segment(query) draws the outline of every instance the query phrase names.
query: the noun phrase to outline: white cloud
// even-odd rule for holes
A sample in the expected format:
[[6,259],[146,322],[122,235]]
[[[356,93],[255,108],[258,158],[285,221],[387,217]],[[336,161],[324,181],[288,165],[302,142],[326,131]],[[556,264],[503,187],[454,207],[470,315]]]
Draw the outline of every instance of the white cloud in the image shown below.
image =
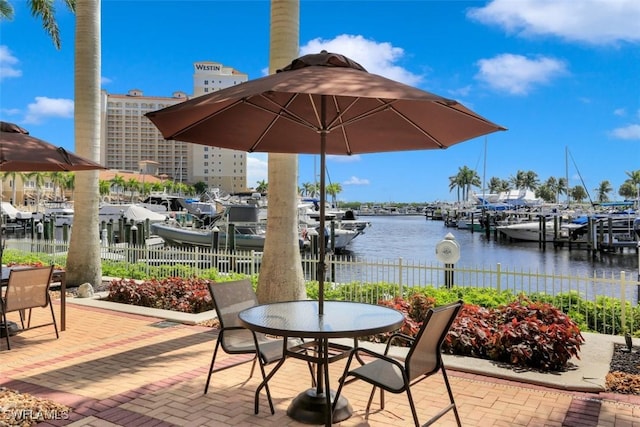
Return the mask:
[[21,113],[21,110],[17,109],[13,108],[15,109],[0,109],[0,113],[1,111],[4,115],[11,116],[15,116]]
[[73,118],[74,108],[74,101],[70,99],[40,97],[36,97],[35,102],[28,105],[27,108],[27,113],[23,123],[39,123],[44,119],[48,117],[69,118]]
[[611,133],[614,137],[621,139],[632,140],[640,140],[640,124],[633,124],[628,126],[614,129]]
[[22,76],[22,71],[16,67],[19,62],[19,60],[14,56],[6,45],[0,45],[0,81],[6,78],[13,78]]
[[247,187],[251,188],[255,188],[258,182],[263,181],[268,182],[268,155],[265,153],[249,153],[247,156]]
[[323,49],[328,51],[342,54],[359,63],[370,73],[381,75],[387,78],[395,80],[411,86],[415,86],[422,81],[423,76],[417,75],[396,64],[405,54],[402,48],[392,46],[390,43],[384,42],[380,43],[373,40],[366,39],[360,35],[352,35],[344,34],[328,40],[318,38],[311,40],[300,48],[300,54],[303,55],[314,53],[318,53]]
[[567,74],[566,64],[562,61],[553,58],[540,56],[531,59],[521,55],[507,54],[501,54],[489,59],[483,59],[476,62],[480,69],[475,77],[495,89],[517,95],[526,95],[536,86],[549,83],[554,78]]
[[351,176],[349,179],[343,182],[343,185],[369,185],[370,183],[369,179],[359,178],[355,176]]
[[329,160],[338,163],[349,163],[358,162],[362,159],[360,155],[327,155],[327,160]]
[[555,0],[494,0],[482,8],[471,8],[466,16],[485,24],[492,24],[504,28],[507,32],[527,37],[545,35],[555,36],[570,41],[576,41],[591,44],[604,44],[620,42],[640,43],[640,2],[636,0]]
[[619,109],[615,109],[613,113],[614,115],[623,117],[626,116],[626,110],[623,108],[617,108]]
[[101,85],[106,85],[111,83],[112,81],[113,80],[104,76],[102,76],[100,82]]

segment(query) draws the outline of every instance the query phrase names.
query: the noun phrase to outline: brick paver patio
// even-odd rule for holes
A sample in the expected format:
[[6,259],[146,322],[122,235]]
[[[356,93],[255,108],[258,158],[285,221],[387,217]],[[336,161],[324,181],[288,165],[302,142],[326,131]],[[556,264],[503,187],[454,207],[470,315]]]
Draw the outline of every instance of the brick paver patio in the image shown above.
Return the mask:
[[[0,343],[0,385],[65,404],[73,408],[68,419],[49,420],[41,425],[102,426],[289,426],[305,425],[289,419],[285,410],[296,395],[310,386],[309,372],[303,361],[290,359],[270,382],[277,414],[271,415],[264,397],[258,416],[253,412],[253,393],[259,382],[259,372],[249,379],[250,363],[215,373],[208,394],[202,394],[217,331],[210,328],[177,324],[152,318],[72,305],[67,306],[67,330],[56,340],[52,328],[30,330],[12,338],[12,350],[7,351],[4,337]],[[596,394],[564,391],[449,370],[450,379],[463,424],[469,426],[640,426],[640,397],[605,393]],[[386,408],[380,412],[376,396],[370,415],[366,416],[365,409],[370,389],[366,384],[358,382],[345,386],[344,393],[354,409],[354,415],[339,426],[402,426],[413,425],[405,395],[386,394]],[[434,376],[412,388],[420,420],[426,420],[447,403],[441,376]],[[330,365],[332,384],[336,384],[345,361]],[[220,363],[235,363],[240,357],[219,353]],[[437,425],[455,425],[454,415],[450,412]]]

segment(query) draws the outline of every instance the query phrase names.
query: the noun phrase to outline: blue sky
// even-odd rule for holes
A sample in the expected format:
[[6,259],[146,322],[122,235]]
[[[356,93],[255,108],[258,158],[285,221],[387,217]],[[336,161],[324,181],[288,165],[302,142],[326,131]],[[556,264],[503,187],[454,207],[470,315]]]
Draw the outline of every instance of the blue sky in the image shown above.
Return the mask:
[[[329,182],[342,184],[341,200],[369,202],[426,202],[456,199],[458,193],[449,191],[449,178],[465,165],[477,171],[480,177],[509,179],[520,170],[534,170],[540,179],[569,176],[570,186],[584,184],[594,200],[599,182],[609,180],[614,189],[610,196],[620,201],[617,190],[627,177],[626,172],[640,169],[640,2],[636,0],[363,1],[300,1],[300,54],[329,50],[351,57],[370,71],[458,101],[509,130],[473,140],[443,150],[330,157],[327,162]],[[269,1],[102,1],[102,63],[103,89],[118,95],[135,88],[151,96],[170,96],[176,89],[192,94],[194,61],[216,61],[248,74],[250,80],[263,76],[268,68],[270,5]],[[57,51],[37,20],[32,17],[23,0],[14,0],[15,20],[0,22],[0,119],[21,124],[35,136],[73,150],[73,69],[74,17],[56,0],[63,49]],[[250,154],[249,159],[248,186],[267,178],[267,154]],[[313,182],[319,171],[316,156],[300,156],[299,183]],[[567,170],[566,147],[570,155]]]

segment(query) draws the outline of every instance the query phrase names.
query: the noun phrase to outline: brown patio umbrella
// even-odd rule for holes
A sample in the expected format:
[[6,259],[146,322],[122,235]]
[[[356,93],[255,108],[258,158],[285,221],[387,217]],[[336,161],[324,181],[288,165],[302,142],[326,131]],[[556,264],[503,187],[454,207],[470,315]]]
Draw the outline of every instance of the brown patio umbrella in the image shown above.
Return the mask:
[[62,147],[58,147],[42,140],[29,135],[28,131],[15,124],[1,121],[0,126],[0,172],[7,172],[74,171],[100,169],[106,169],[102,165],[69,152]]
[[[379,152],[430,149],[444,149],[459,142],[500,130],[504,128],[485,119],[457,102],[368,72],[359,64],[344,56],[324,51],[295,59],[291,64],[274,74],[189,100],[173,106],[146,114],[165,138],[251,152],[303,153],[320,155],[320,231],[324,230],[325,218],[325,154],[344,155]],[[319,311],[323,314],[325,259],[324,239],[320,238],[319,254]]]
[[[0,121],[0,172],[38,172],[75,171],[101,169],[106,169],[102,165],[69,152],[64,149],[29,135],[29,132],[16,124]],[[0,261],[4,247],[0,232]]]

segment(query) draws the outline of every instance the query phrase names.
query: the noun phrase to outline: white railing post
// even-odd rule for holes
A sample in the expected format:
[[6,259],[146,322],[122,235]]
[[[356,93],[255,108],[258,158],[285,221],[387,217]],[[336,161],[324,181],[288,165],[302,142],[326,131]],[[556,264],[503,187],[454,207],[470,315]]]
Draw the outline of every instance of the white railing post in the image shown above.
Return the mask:
[[497,292],[501,292],[501,263],[497,263],[496,276],[496,288]]
[[401,256],[398,261],[398,283],[399,295],[402,296],[403,294],[403,283],[402,279],[403,275],[403,259]]
[[[621,296],[620,294],[621,314],[621,321],[622,333],[631,332],[626,330],[626,276],[625,271],[621,271],[620,276],[620,288]],[[613,332],[615,333],[615,329]]]

